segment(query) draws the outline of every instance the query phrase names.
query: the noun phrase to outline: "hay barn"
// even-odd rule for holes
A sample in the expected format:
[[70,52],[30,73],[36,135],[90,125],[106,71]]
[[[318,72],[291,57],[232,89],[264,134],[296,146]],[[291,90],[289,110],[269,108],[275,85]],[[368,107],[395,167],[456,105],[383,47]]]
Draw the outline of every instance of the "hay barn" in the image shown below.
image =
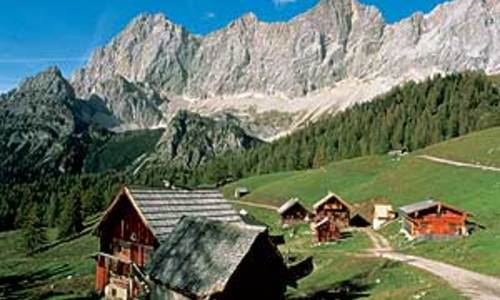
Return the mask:
[[[185,217],[154,254],[151,264],[147,267],[146,272],[152,282],[150,300],[187,299],[283,299],[287,285],[295,286],[296,276],[289,271],[281,255],[277,249],[270,241],[266,227],[235,223],[231,224],[200,218]],[[312,267],[312,259],[308,265]]]
[[298,198],[293,198],[288,201],[281,206],[277,210],[281,217],[282,224],[290,224],[303,222],[307,222],[311,215],[311,214],[302,204]]
[[315,216],[317,223],[325,218],[329,218],[330,222],[335,223],[335,225],[341,228],[349,227],[350,221],[350,215],[353,209],[350,204],[345,201],[339,196],[329,191],[329,194],[322,199],[313,205]]
[[324,243],[338,240],[341,236],[341,233],[338,227],[327,217],[326,217],[316,223],[312,223],[311,226],[316,238],[318,243]]
[[467,222],[471,214],[467,212],[436,200],[432,199],[401,207],[400,209],[402,220],[402,231],[411,239],[433,239],[447,237],[465,236],[469,234],[467,226]]
[[124,187],[120,191],[102,217],[96,229],[96,233],[100,240],[100,251],[96,257],[97,263],[95,281],[95,288],[98,293],[104,293],[107,298],[118,299],[131,299],[137,296],[142,290],[146,289],[143,268],[151,259],[154,252],[170,234],[180,219],[184,216],[205,217],[209,219],[233,223],[240,223],[241,219],[239,215],[217,190],[198,190],[192,191],[155,188],[132,188]]

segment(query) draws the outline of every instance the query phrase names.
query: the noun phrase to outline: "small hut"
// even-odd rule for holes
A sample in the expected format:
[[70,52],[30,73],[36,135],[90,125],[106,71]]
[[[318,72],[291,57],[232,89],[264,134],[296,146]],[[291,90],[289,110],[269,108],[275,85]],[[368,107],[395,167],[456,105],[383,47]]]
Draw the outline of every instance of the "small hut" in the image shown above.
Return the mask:
[[400,209],[402,220],[402,231],[406,234],[409,239],[431,239],[447,237],[467,236],[469,233],[467,226],[467,222],[471,214],[465,211],[433,199],[424,201],[401,207]]
[[324,198],[320,200],[313,206],[316,220],[321,221],[325,218],[329,218],[331,222],[342,228],[348,227],[350,222],[350,215],[353,209],[350,204],[345,201],[339,196],[331,192],[329,192]]
[[354,209],[353,213],[351,214],[350,225],[350,226],[355,227],[368,227],[372,225],[374,208],[372,203],[366,203]]
[[239,187],[235,189],[234,194],[234,198],[238,199],[244,196],[249,194],[250,192],[248,188],[244,187]]
[[395,219],[397,217],[397,213],[394,210],[392,205],[385,203],[376,203],[374,204],[373,213],[373,218],[372,227],[375,231],[380,229],[388,222]]
[[278,212],[280,215],[282,224],[291,224],[305,221],[307,222],[311,213],[303,206],[298,198],[293,198],[288,201],[278,208]]
[[316,239],[318,243],[322,243],[334,241],[339,239],[340,237],[340,231],[336,225],[327,217],[323,218],[323,219],[316,223],[312,223],[311,226],[314,233],[315,233]]
[[242,224],[231,224],[200,218],[185,217],[179,223],[175,229],[155,253],[146,271],[150,280],[151,291],[150,300],[163,299],[283,299],[287,285],[295,286],[295,275],[290,273],[280,253],[270,241],[265,227]]
[[388,204],[386,200],[382,199],[374,199],[355,206],[353,211],[351,215],[350,225],[356,227],[365,227],[372,226],[373,229],[378,230],[387,222],[396,218],[396,214],[393,210],[392,205]]

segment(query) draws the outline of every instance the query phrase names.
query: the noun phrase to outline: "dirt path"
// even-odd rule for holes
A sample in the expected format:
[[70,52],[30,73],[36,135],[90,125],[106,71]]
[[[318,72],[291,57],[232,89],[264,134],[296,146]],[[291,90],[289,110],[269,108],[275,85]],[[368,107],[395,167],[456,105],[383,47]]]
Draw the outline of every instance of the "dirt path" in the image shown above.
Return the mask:
[[433,156],[427,155],[420,155],[419,157],[427,160],[442,164],[446,164],[448,165],[460,167],[464,167],[478,169],[489,171],[491,171],[500,172],[500,168],[495,167],[491,167],[478,164],[467,163],[456,161],[441,158]]
[[232,200],[226,200],[231,203],[237,204],[254,207],[266,209],[275,211],[279,208],[278,207],[270,205],[255,203],[242,201]]
[[393,251],[388,241],[383,237],[370,229],[366,229],[365,232],[373,242],[375,248],[371,250],[377,256],[396,261],[402,262],[407,264],[427,271],[444,279],[454,288],[458,290],[464,295],[472,299],[485,300],[491,300],[500,299],[500,279],[494,277],[481,274],[440,262],[416,256],[404,254]]

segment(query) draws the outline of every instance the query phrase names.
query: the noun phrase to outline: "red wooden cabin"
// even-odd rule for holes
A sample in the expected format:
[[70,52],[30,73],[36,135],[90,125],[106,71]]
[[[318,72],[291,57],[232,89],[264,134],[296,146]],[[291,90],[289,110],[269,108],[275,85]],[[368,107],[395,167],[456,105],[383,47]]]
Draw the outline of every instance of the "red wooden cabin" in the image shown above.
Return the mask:
[[332,223],[341,228],[349,227],[350,215],[352,210],[351,206],[339,196],[329,191],[329,194],[319,201],[313,206],[315,215],[316,221],[320,221],[327,217]]
[[118,299],[130,299],[136,297],[142,289],[147,289],[142,271],[143,267],[150,259],[155,251],[174,228],[178,221],[184,216],[202,216],[210,219],[228,222],[241,222],[241,218],[223,198],[218,191],[191,191],[160,189],[131,189],[124,187],[119,193],[104,214],[96,229],[96,233],[100,238],[100,251],[97,255],[97,260],[95,284],[96,291],[100,293],[104,292],[107,298]]
[[282,224],[290,224],[302,222],[306,221],[307,222],[311,214],[301,203],[299,199],[293,198],[288,201],[279,208],[278,207],[278,212],[281,217]]
[[402,231],[405,232],[410,239],[420,238],[429,239],[444,237],[463,236],[468,235],[467,223],[470,213],[441,202],[430,199],[426,201],[421,202],[401,207],[400,210],[403,221],[402,226]]
[[313,231],[315,234],[318,243],[321,243],[334,241],[339,239],[341,235],[339,228],[328,218],[326,217],[320,221],[316,223],[311,224]]

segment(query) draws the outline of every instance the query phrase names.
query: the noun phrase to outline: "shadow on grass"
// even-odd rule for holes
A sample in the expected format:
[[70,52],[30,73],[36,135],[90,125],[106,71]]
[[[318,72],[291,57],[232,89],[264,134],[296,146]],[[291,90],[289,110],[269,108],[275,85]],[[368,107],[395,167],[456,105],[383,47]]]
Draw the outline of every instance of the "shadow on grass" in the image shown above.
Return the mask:
[[70,268],[66,265],[62,265],[55,268],[47,268],[22,274],[10,275],[0,277],[0,299],[10,300],[11,299],[43,299],[48,297],[34,291],[38,289],[38,288],[45,287],[49,279],[63,276],[69,272]]
[[297,298],[293,298],[293,300],[349,300],[362,298],[370,296],[370,290],[376,285],[370,280],[373,275],[383,271],[383,269],[391,269],[401,264],[398,262],[385,262],[376,268],[357,274],[346,280],[334,283],[327,287],[309,294]]
[[326,300],[341,299],[343,300],[356,299],[370,296],[369,290],[373,287],[373,284],[366,283],[363,279],[369,274],[361,273],[347,280],[335,283],[328,287],[305,296],[297,298],[294,298],[294,300]]
[[349,239],[353,237],[353,236],[352,232],[342,231],[344,232],[341,232],[339,240],[342,241],[348,240]]
[[94,216],[90,218],[84,223],[84,229],[79,233],[66,238],[62,238],[55,241],[51,243],[41,247],[36,250],[36,253],[47,251],[56,247],[64,243],[70,242],[80,238],[88,234],[92,234],[94,230],[96,225],[99,220],[99,216]]

